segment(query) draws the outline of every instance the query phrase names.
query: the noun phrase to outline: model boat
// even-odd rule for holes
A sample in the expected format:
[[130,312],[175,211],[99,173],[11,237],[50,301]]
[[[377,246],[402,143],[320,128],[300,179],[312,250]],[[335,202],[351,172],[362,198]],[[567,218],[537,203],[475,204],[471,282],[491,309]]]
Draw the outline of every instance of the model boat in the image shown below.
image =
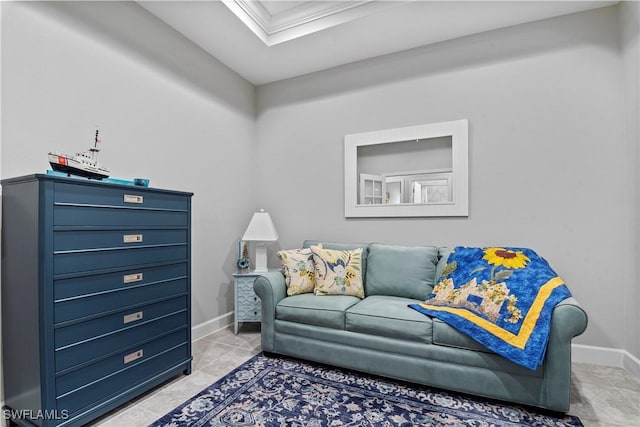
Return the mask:
[[96,179],[100,180],[109,176],[110,170],[99,165],[97,161],[97,155],[99,151],[98,146],[99,139],[98,138],[98,130],[96,130],[94,146],[83,152],[76,153],[74,156],[56,152],[48,152],[49,162],[53,170],[65,173],[69,175],[76,175],[92,179]]

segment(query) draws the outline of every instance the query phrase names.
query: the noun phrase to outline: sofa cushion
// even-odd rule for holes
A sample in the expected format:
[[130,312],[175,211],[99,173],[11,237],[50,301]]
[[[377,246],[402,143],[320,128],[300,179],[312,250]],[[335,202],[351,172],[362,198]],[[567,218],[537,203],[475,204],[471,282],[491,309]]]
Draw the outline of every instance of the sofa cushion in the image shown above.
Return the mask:
[[353,250],[359,248],[363,248],[361,261],[362,263],[362,278],[364,286],[366,287],[367,257],[368,259],[368,244],[348,243],[324,242],[313,240],[305,240],[303,243],[303,248],[309,248],[312,246],[316,246],[320,245],[326,249]]
[[313,292],[315,288],[315,272],[312,251],[308,248],[303,249],[283,250],[276,253],[281,261],[282,268],[285,278],[285,283],[287,287],[287,295],[292,296],[294,295]]
[[438,260],[438,249],[434,247],[411,247],[376,244],[370,244],[368,257],[366,295],[382,295],[395,296],[416,299],[423,301],[431,294],[435,280],[436,265]]
[[344,329],[345,321],[345,311],[350,307],[361,300],[357,297],[341,295],[317,296],[313,294],[302,294],[284,298],[276,305],[276,318],[280,320],[289,321],[318,326],[339,329]]
[[362,248],[350,250],[325,249],[320,246],[311,246],[311,251],[313,255],[313,262],[315,266],[315,295],[349,295],[364,298],[364,290],[362,278]]
[[438,345],[482,352],[493,353],[492,351],[488,349],[483,345],[474,340],[467,335],[459,331],[441,320],[433,318],[433,344]]
[[432,343],[432,322],[431,318],[408,307],[409,304],[421,302],[417,300],[398,297],[377,295],[368,297],[349,308],[346,313],[346,324],[345,329],[349,331],[410,340],[416,342]]

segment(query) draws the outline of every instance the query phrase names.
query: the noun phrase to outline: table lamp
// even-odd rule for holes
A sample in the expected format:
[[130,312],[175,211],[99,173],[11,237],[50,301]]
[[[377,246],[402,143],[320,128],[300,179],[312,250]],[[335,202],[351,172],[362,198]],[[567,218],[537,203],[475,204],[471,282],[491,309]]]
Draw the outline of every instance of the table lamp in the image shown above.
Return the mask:
[[267,265],[266,242],[277,241],[278,239],[278,235],[269,213],[262,209],[258,212],[255,212],[241,240],[256,242],[256,260],[254,272],[268,272]]

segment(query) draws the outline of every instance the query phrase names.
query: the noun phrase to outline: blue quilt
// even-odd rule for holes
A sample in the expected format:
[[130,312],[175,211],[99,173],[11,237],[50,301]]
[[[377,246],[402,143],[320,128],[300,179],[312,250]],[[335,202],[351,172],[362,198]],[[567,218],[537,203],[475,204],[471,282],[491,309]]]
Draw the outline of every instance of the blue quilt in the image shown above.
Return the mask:
[[549,336],[551,314],[556,304],[572,295],[562,280],[542,257],[538,256],[533,250],[524,248],[497,248],[456,247],[450,254],[437,284],[432,293],[424,303],[408,305],[413,309],[445,322],[479,342],[489,349],[514,362],[533,370],[542,364]]

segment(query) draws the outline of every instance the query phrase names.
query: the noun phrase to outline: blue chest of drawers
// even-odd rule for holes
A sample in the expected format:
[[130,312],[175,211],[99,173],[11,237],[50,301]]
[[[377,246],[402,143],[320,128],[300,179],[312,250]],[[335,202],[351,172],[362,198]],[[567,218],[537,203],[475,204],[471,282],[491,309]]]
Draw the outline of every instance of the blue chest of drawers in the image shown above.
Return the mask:
[[190,263],[191,223],[191,193],[145,188],[38,174],[2,181],[2,326],[5,414],[17,425],[60,426],[79,426],[94,419],[180,373],[189,374],[191,370],[191,267]]

